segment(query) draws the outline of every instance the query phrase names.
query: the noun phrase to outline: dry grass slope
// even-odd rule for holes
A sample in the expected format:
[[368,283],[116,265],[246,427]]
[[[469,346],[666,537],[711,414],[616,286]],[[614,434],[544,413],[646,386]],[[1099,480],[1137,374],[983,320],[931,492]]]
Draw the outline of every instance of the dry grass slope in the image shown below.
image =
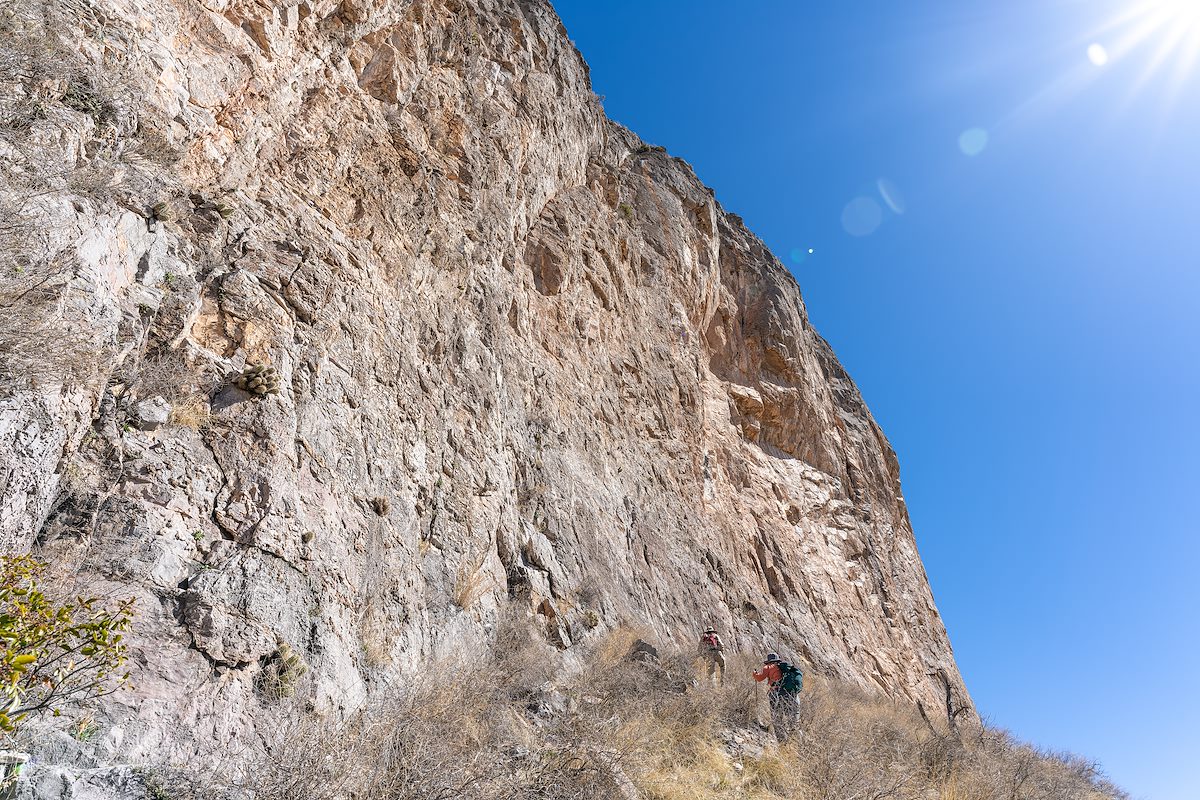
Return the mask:
[[257,800],[376,798],[382,800],[596,800],[603,798],[661,800],[1106,800],[1127,797],[1086,760],[1037,750],[996,729],[978,728],[959,736],[937,731],[908,708],[817,677],[808,680],[795,732],[780,743],[766,729],[765,696],[747,676],[751,664],[744,656],[731,658],[729,678],[723,688],[699,683],[691,659],[679,652],[665,654],[654,664],[627,659],[634,632],[613,633],[565,677],[517,619],[497,631],[497,655],[480,664],[441,665],[404,693],[339,722],[297,715],[263,751],[248,779],[223,790],[252,791]]

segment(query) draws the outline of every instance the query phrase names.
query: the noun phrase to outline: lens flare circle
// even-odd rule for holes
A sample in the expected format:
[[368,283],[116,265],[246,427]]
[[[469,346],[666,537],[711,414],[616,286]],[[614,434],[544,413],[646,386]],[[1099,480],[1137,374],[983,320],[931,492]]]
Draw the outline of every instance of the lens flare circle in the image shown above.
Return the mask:
[[1102,45],[1098,43],[1092,43],[1087,50],[1087,55],[1090,62],[1097,67],[1105,66],[1109,60],[1108,50]]
[[883,211],[881,207],[873,198],[861,196],[853,199],[844,207],[841,218],[842,225],[845,231],[854,237],[865,237],[875,232],[883,221]]
[[796,247],[791,249],[788,254],[790,261],[794,264],[798,265],[802,264],[806,261],[808,256],[814,254],[814,248],[804,248]]
[[985,129],[979,128],[972,128],[963,131],[959,138],[958,144],[962,153],[971,157],[977,156],[985,150],[989,141],[989,134]]

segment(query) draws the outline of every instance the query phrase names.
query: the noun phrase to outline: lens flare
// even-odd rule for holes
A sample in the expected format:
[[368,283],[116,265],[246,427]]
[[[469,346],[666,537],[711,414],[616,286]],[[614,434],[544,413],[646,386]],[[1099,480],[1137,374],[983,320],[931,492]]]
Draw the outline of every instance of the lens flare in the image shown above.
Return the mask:
[[[1141,0],[1109,20],[1090,35],[1097,42],[1087,49],[1089,58],[1097,66],[1134,57],[1138,50],[1146,53],[1137,57],[1145,60],[1137,86],[1145,85],[1155,74],[1169,68],[1173,70],[1171,93],[1176,93],[1191,76],[1200,54],[1200,0]],[[1096,56],[1103,52],[1103,62],[1098,64]]]
[[851,235],[857,237],[863,237],[874,233],[883,221],[883,210],[876,201],[869,197],[861,196],[849,202],[843,210],[841,221],[844,230]]
[[877,187],[880,194],[887,206],[897,215],[902,215],[906,209],[906,205],[903,197],[898,187],[891,181],[885,178],[880,178],[877,182]]
[[1102,44],[1094,43],[1088,47],[1087,55],[1092,64],[1098,67],[1106,65],[1109,59],[1107,50]]
[[960,149],[965,155],[973,157],[979,155],[987,147],[989,139],[989,135],[987,131],[981,128],[972,128],[963,132],[959,138],[959,145]]

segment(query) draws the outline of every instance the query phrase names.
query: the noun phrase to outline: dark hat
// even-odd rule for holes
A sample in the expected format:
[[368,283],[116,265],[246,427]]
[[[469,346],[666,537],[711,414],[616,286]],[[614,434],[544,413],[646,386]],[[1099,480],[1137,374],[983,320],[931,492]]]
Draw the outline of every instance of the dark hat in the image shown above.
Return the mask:
[[774,652],[769,652],[767,655],[764,663],[776,663],[780,661],[778,654]]

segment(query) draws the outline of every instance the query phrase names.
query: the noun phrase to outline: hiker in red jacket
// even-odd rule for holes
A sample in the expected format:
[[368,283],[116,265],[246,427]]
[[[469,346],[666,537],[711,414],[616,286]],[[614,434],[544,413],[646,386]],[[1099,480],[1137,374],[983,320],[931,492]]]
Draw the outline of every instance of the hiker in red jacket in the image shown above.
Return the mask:
[[755,682],[767,681],[769,688],[769,700],[776,733],[780,739],[785,738],[798,712],[797,696],[802,688],[802,673],[800,669],[783,660],[775,653],[771,652],[767,656],[761,669],[752,672]]
[[762,668],[753,672],[752,674],[756,682],[767,681],[772,691],[782,680],[782,674],[779,665],[779,658],[774,652],[768,654]]
[[724,647],[714,627],[709,626],[701,635],[698,645],[698,654],[703,660],[703,672],[705,679],[711,682],[715,674],[719,684],[723,685],[726,663],[723,653]]

